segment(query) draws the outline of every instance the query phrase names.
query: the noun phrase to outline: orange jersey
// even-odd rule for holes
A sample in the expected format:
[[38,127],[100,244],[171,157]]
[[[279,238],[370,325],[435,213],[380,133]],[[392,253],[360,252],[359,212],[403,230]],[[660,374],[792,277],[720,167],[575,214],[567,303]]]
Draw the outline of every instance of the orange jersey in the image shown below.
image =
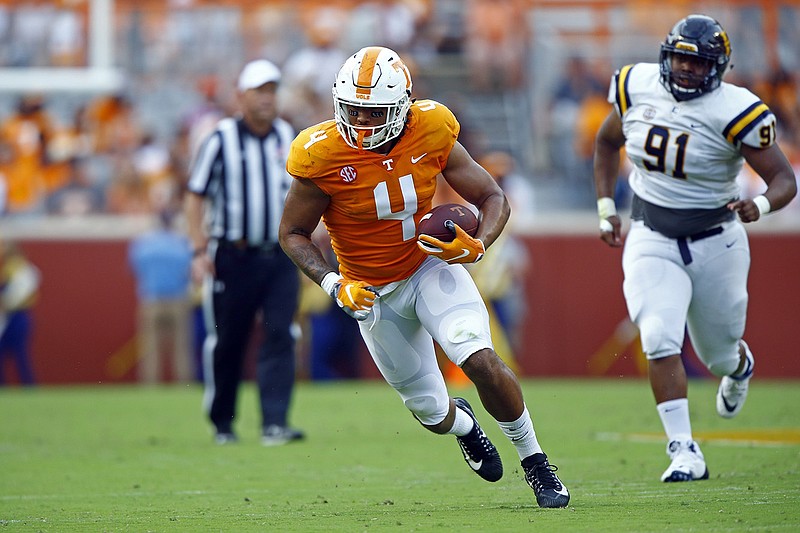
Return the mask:
[[365,281],[378,286],[410,277],[427,256],[416,245],[416,231],[419,220],[431,208],[438,176],[446,165],[451,150],[457,139],[460,126],[452,112],[442,104],[429,100],[421,100],[412,104],[404,133],[388,155],[353,149],[344,142],[332,119],[302,131],[292,143],[287,165],[288,172],[294,177],[310,179],[332,199],[322,218],[340,264],[340,272],[345,278]]

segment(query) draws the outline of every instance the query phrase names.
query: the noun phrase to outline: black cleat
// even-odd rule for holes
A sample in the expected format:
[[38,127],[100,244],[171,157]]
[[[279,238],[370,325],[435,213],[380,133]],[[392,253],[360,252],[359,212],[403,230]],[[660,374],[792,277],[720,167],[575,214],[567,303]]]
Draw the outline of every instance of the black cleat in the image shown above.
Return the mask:
[[472,470],[485,480],[492,482],[498,481],[502,477],[503,471],[502,463],[499,453],[481,428],[468,402],[462,398],[453,398],[456,406],[466,412],[474,420],[474,427],[467,435],[456,437],[465,460]]
[[524,459],[522,465],[527,483],[533,489],[538,505],[543,508],[562,508],[568,505],[570,498],[569,492],[555,473],[559,469],[554,465],[550,465],[544,453],[536,453]]

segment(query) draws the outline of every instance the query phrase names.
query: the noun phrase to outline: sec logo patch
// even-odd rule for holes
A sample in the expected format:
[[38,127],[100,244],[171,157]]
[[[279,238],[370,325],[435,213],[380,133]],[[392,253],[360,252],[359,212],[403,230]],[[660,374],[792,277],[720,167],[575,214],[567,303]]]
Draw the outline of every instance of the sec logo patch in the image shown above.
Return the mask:
[[339,172],[339,174],[343,181],[347,183],[353,182],[356,178],[356,171],[354,167],[348,165],[348,166],[342,168]]

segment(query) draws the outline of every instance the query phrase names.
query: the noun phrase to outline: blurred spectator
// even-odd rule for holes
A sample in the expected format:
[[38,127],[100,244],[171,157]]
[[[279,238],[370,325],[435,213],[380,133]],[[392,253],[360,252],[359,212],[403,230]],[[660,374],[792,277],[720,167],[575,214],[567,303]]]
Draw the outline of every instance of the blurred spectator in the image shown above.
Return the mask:
[[517,89],[522,87],[525,76],[528,40],[527,24],[525,23],[527,7],[525,0],[467,0],[464,10],[466,33],[466,60],[469,66],[473,87],[482,91]]
[[299,130],[328,119],[330,114],[331,89],[336,76],[341,66],[347,58],[347,54],[338,44],[341,29],[346,18],[344,10],[333,7],[326,7],[310,12],[304,23],[307,45],[299,49],[288,57],[282,70],[283,77],[279,93],[281,115],[291,117],[292,126]]
[[494,177],[506,194],[511,207],[511,217],[509,221],[511,232],[518,231],[520,227],[525,227],[529,224],[534,213],[534,207],[536,203],[535,192],[530,179],[520,173],[519,166],[512,155],[505,151],[498,150],[489,152],[478,158],[478,162]]
[[201,102],[190,110],[183,118],[180,131],[186,136],[186,146],[185,171],[187,172],[192,159],[196,154],[201,144],[214,129],[218,121],[229,114],[220,100],[219,93],[219,81],[216,76],[210,75],[200,76],[197,82],[197,89],[202,98]]
[[122,93],[97,97],[89,103],[86,112],[86,118],[91,137],[91,145],[93,153],[108,154],[120,154],[131,153],[139,143],[142,136],[141,129],[137,119],[137,113],[130,99]]
[[152,384],[162,382],[164,362],[171,360],[174,379],[179,382],[189,382],[195,379],[191,330],[190,274],[192,251],[188,238],[173,227],[175,213],[167,210],[159,214],[160,228],[135,238],[129,246],[129,260],[135,275],[139,308],[138,321],[139,378],[142,383]]
[[575,105],[579,105],[581,101],[593,94],[606,92],[606,84],[601,83],[583,57],[573,56],[567,62],[565,71],[558,83],[554,96],[554,102],[569,102]]
[[[574,143],[575,175],[568,177],[572,180],[584,185],[590,184],[593,171],[594,141],[597,133],[612,107],[608,102],[606,92],[601,90],[591,90],[584,97],[578,106],[574,132]],[[627,179],[623,179],[616,182],[615,200],[618,208],[626,208],[630,201],[630,192],[627,187]],[[578,206],[591,207],[595,205],[596,199],[591,186],[585,186],[578,189],[585,194],[576,194],[574,200]]]
[[80,216],[103,213],[105,207],[105,200],[103,191],[91,183],[87,175],[85,159],[74,158],[70,160],[69,181],[49,194],[46,200],[46,212],[51,215],[64,216]]
[[133,164],[136,171],[149,186],[152,186],[168,177],[169,173],[170,156],[169,151],[163,144],[159,142],[152,133],[144,131],[138,145],[133,152],[132,157]]
[[[607,85],[600,82],[584,59],[580,57],[572,57],[567,62],[564,73],[559,81],[550,106],[550,121],[549,136],[550,159],[554,171],[564,185],[565,191],[569,191],[569,201],[573,203],[572,207],[585,207],[594,203],[592,190],[589,186],[592,174],[591,164],[594,138],[591,134],[602,122],[609,107],[605,99]],[[599,115],[600,111],[605,109],[605,114]]]
[[95,181],[91,173],[92,156],[90,134],[88,128],[86,106],[80,106],[74,113],[71,124],[57,130],[47,148],[50,159],[57,162],[53,174],[58,174],[58,179],[50,179],[45,205],[47,214],[67,216],[78,216],[101,213],[105,208],[105,191],[101,183]]
[[106,195],[106,211],[111,214],[149,214],[153,213],[149,189],[147,183],[138,175],[131,161],[123,160],[116,170],[114,179],[107,188]]
[[146,132],[142,137],[140,143],[131,155],[132,166],[137,177],[146,189],[151,212],[159,212],[164,210],[173,209],[178,206],[182,185],[177,171],[173,165],[173,160],[168,147],[158,141],[152,133]]
[[44,99],[39,95],[24,95],[18,100],[16,111],[0,124],[0,173],[5,174],[8,190],[8,202],[7,209],[9,213],[38,213],[43,210],[46,191],[45,171],[47,163],[47,143],[53,134],[53,126],[50,118],[44,109]]
[[5,385],[5,359],[10,356],[14,362],[20,383],[29,386],[36,383],[30,361],[30,345],[32,329],[32,317],[31,310],[37,299],[40,282],[40,272],[33,264],[29,262],[17,245],[9,241],[0,240],[0,385]]
[[394,50],[404,55],[404,62],[408,55],[403,53],[408,51],[417,39],[417,27],[429,15],[430,7],[428,0],[391,0],[382,2],[357,2],[347,17],[347,27],[351,29],[358,28],[358,31],[348,31],[345,36],[348,40],[345,44],[347,49],[357,49],[377,43]]

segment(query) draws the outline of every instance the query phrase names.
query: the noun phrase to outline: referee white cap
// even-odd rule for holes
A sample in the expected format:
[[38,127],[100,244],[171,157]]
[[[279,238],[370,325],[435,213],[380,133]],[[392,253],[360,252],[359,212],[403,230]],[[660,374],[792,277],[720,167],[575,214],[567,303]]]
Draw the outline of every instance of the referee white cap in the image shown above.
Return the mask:
[[239,91],[244,92],[249,89],[257,88],[267,83],[274,82],[276,83],[280,81],[281,75],[280,71],[276,65],[265,59],[258,59],[250,62],[245,66],[240,75],[238,81],[238,87]]

